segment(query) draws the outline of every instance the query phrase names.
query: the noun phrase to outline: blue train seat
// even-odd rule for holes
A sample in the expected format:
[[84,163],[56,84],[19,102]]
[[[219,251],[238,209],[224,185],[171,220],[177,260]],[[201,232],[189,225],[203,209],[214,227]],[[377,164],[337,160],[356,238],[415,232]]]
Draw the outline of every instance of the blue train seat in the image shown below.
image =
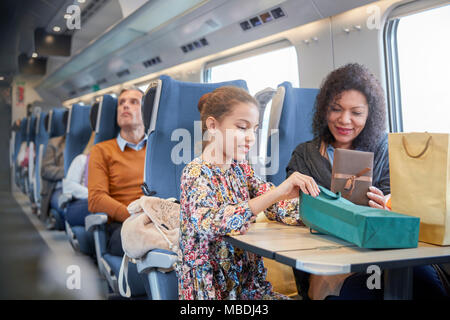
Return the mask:
[[55,108],[47,112],[46,112],[41,116],[40,121],[40,125],[39,132],[36,139],[36,151],[37,149],[36,158],[36,181],[38,198],[39,200],[38,205],[40,205],[40,197],[41,173],[41,165],[44,153],[45,155],[46,148],[50,138],[58,137],[64,135],[66,128],[66,124],[63,120],[68,112],[67,108]]
[[94,142],[95,144],[104,141],[115,138],[120,131],[120,129],[117,123],[117,99],[109,95],[104,95],[101,99],[98,108],[94,109],[93,113],[97,115],[96,119],[95,130],[96,133]]
[[[93,131],[91,126],[90,117],[92,108],[89,106],[74,104],[69,112],[67,127],[65,148],[64,153],[64,172],[66,177],[70,165],[75,157],[82,153],[88,142]],[[83,226],[70,226],[66,219],[65,222],[65,230],[70,243],[75,250],[90,256],[94,256],[95,252],[93,236],[92,232],[87,232]],[[75,199],[67,199],[71,201]]]
[[25,139],[26,123],[26,118],[22,118],[20,122],[16,131],[15,130],[14,139],[14,151],[12,157],[12,169],[14,174],[14,178],[16,186],[22,191],[21,184],[20,166],[17,162],[18,155],[20,150],[21,146]]
[[312,124],[315,108],[315,100],[319,90],[315,89],[293,88],[290,82],[284,82],[278,86],[277,91],[272,100],[268,126],[265,130],[266,144],[266,148],[262,148],[265,163],[269,165],[265,169],[266,180],[278,185],[282,183],[286,178],[286,168],[294,150],[298,144],[311,140],[313,137],[312,128]]
[[37,112],[32,116],[31,121],[30,130],[29,150],[30,154],[28,175],[29,187],[29,193],[28,195],[33,207],[35,208],[37,200],[35,193],[35,174],[37,154],[36,142],[37,134],[39,128],[39,124],[41,112]]
[[90,116],[91,106],[84,105],[74,104],[69,112],[67,124],[66,137],[66,141],[64,153],[64,170],[66,174],[72,161],[77,155],[81,154],[84,148],[87,144],[89,140],[92,130],[90,124]]
[[318,92],[318,89],[293,88],[290,82],[284,82],[278,86],[277,91],[272,101],[267,137],[267,150],[264,154],[266,158],[266,168],[265,172],[266,180],[278,185],[282,183],[286,177],[286,167],[291,157],[293,151],[298,144],[311,140],[313,138],[312,127],[312,121],[316,96]]
[[[9,158],[10,172],[15,173],[15,169],[16,149],[15,142],[18,135],[18,130],[19,132],[20,127],[17,123],[13,123],[12,127],[11,128],[10,138],[9,147]],[[11,177],[13,178],[16,176],[14,175]]]
[[268,87],[254,94],[254,98],[258,101],[260,113],[259,126],[256,137],[256,141],[253,147],[249,150],[249,154],[248,158],[249,162],[257,175],[264,179],[265,179],[265,157],[262,153],[262,150],[265,150],[267,141],[267,137],[265,137],[267,122],[266,109],[270,109],[272,99],[276,92],[276,90]]
[[45,123],[46,129],[48,133],[49,139],[54,137],[58,137],[64,135],[66,131],[67,124],[64,120],[67,116],[68,112],[68,108],[53,108],[49,113],[47,118],[46,116]]
[[24,184],[24,192],[26,196],[28,196],[31,201],[31,188],[30,173],[34,168],[33,162],[34,150],[34,144],[29,143],[33,141],[34,133],[35,122],[36,118],[34,114],[27,117],[27,122],[25,140],[27,152],[28,161],[24,167],[22,167],[22,172]]
[[35,153],[34,154],[34,161],[31,162],[29,168],[30,193],[31,197],[32,209],[33,213],[38,213],[38,210],[40,202],[40,196],[39,192],[40,184],[40,171],[38,170],[39,160],[39,146],[44,137],[48,137],[44,127],[44,122],[47,112],[41,112],[39,111],[36,115],[35,121],[31,129],[33,130],[34,134],[30,142],[30,146],[31,154]]
[[65,131],[65,127],[63,121],[62,121],[64,113],[68,111],[64,108],[55,108],[47,112],[42,113],[39,120],[39,130],[37,131],[36,142],[36,154],[35,177],[35,191],[37,202],[36,202],[38,209],[38,214],[39,216],[41,200],[40,195],[41,179],[41,165],[42,161],[49,139],[55,137],[63,135]]
[[22,139],[19,148],[18,152],[18,156],[16,162],[17,168],[16,166],[18,180],[16,180],[18,183],[18,187],[20,188],[21,192],[25,194],[26,192],[25,187],[26,189],[25,182],[25,176],[27,168],[24,166],[23,157],[23,153],[24,153],[27,146],[27,138],[28,122],[29,118],[28,117],[24,117],[21,122],[20,128]]
[[[85,218],[86,230],[93,232],[94,236],[95,250],[99,272],[105,278],[114,294],[119,294],[118,279],[121,264],[123,257],[112,255],[106,252],[107,238],[105,228],[108,219],[106,213],[94,213]],[[101,99],[98,109],[92,112],[97,114],[95,129],[96,133],[94,143],[98,143],[110,139],[116,138],[121,129],[117,124],[117,99],[105,94]],[[128,265],[128,280],[131,290],[131,298],[138,298],[147,297],[147,291],[145,287],[145,280],[143,276],[139,274],[135,264],[130,262]]]
[[[144,181],[144,185],[147,195],[154,195],[161,198],[174,198],[179,199],[180,193],[180,180],[183,167],[201,153],[201,148],[195,148],[200,145],[202,140],[200,118],[197,106],[201,96],[221,86],[232,85],[247,89],[246,81],[240,80],[211,84],[182,82],[174,80],[167,76],[161,76],[159,81],[149,86],[144,99],[143,107],[145,123],[149,137],[146,153],[146,159]],[[178,257],[174,252],[156,249],[149,252],[137,262],[138,271],[146,274],[153,299],[159,299],[163,300],[178,299],[177,277],[175,271],[170,269]],[[179,145],[186,138],[188,148],[179,153]],[[181,158],[174,161],[172,157],[175,151]],[[151,110],[151,117],[147,117],[150,112],[145,110]],[[194,126],[197,121],[199,126]]]
[[43,154],[45,147],[48,142],[48,133],[46,129],[46,121],[48,117],[49,112],[41,112],[38,121],[36,128],[36,137],[35,141],[36,153],[35,167],[34,184],[34,197],[38,212],[39,212],[41,200],[40,194],[41,178],[40,171]]
[[20,143],[21,141],[20,132],[20,124],[14,123],[11,129],[10,151],[10,167],[13,167],[17,157],[18,149],[18,143],[20,147]]
[[[55,108],[49,113],[48,124],[49,140],[47,142],[46,147],[51,138],[62,136],[66,134],[67,126],[69,115],[69,110],[65,108]],[[54,204],[51,200],[49,208],[49,218],[46,222],[49,229],[55,229],[60,231],[65,230],[64,213],[62,209],[55,202]],[[42,154],[44,156],[46,148],[45,146]],[[40,172],[42,168],[40,164]]]

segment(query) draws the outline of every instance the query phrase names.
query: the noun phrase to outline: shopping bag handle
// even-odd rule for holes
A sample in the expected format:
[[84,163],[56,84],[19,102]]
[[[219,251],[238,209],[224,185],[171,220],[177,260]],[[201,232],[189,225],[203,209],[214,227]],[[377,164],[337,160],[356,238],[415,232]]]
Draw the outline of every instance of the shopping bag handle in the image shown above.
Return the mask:
[[334,200],[339,200],[337,199],[341,198],[341,192],[339,192],[335,193],[329,190],[328,189],[321,186],[319,186],[319,188],[321,192],[320,194],[323,195],[328,198]]
[[402,143],[405,151],[408,156],[412,158],[418,158],[422,156],[427,150],[431,141],[432,137],[433,136],[429,136],[429,137],[427,140],[425,147],[422,152],[418,153],[420,154],[414,155],[410,154],[410,153],[407,148],[405,136],[402,136]]

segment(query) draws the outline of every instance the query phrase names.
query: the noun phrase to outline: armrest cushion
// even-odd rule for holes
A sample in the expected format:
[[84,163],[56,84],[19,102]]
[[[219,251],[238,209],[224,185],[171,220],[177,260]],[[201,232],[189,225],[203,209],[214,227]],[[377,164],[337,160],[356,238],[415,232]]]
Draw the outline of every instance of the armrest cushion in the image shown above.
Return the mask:
[[94,214],[93,214],[86,216],[85,221],[85,225],[86,231],[93,231],[93,229],[97,226],[106,224],[108,220],[108,217],[106,213],[96,213]]
[[156,249],[149,251],[146,255],[141,258],[136,260],[137,269],[139,273],[147,272],[151,269],[155,268],[164,269],[171,269],[177,260],[177,254],[171,251],[160,249]]

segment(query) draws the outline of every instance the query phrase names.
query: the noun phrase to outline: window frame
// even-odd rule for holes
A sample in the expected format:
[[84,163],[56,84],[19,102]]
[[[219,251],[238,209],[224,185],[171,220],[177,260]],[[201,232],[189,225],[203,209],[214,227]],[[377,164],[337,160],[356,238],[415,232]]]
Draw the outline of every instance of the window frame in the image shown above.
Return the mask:
[[390,132],[403,132],[403,125],[401,93],[401,84],[400,80],[397,33],[399,24],[401,19],[408,16],[448,5],[448,1],[442,0],[432,0],[427,2],[421,1],[415,1],[394,7],[387,17],[383,32],[384,55],[385,61],[387,104],[389,127]]
[[294,44],[293,44],[287,39],[284,39],[268,44],[254,48],[229,55],[219,58],[214,60],[208,61],[204,64],[203,71],[203,83],[210,83],[211,81],[212,68],[218,66],[249,58],[274,51],[290,47],[292,47],[296,50],[297,58],[298,60],[298,54]]
[[402,104],[401,101],[401,94],[399,70],[397,42],[397,30],[400,19],[394,19],[387,22],[384,29],[384,38],[385,60],[387,83],[387,107],[389,126],[390,132],[403,132]]

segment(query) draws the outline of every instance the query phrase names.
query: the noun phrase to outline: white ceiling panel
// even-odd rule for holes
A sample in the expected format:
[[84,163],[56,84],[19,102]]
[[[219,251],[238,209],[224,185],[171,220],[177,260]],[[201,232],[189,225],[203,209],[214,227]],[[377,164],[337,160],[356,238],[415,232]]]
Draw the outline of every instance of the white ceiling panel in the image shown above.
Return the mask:
[[[49,90],[63,85],[67,88],[78,88],[96,83],[99,79],[106,78],[108,82],[103,86],[112,86],[175,65],[215,53],[305,24],[374,2],[366,0],[257,0],[213,0],[205,1],[199,0],[183,1],[184,5],[169,9],[168,4],[175,5],[169,0],[153,0],[145,3],[142,8],[120,22],[107,34],[100,36],[98,40],[44,80],[36,89],[41,90]],[[286,14],[285,18],[275,20],[267,24],[245,32],[240,27],[238,23],[279,5]],[[181,51],[180,46],[198,39],[206,37],[210,45],[185,54]],[[146,69],[141,62],[159,55],[163,62]],[[130,74],[119,79],[115,73],[124,69],[130,69]],[[92,20],[93,29],[98,21]],[[60,98],[64,100],[70,97],[66,95]],[[116,7],[117,12],[118,0],[114,0]],[[78,41],[82,41],[81,32]]]
[[328,17],[343,12],[347,11],[356,7],[360,7],[366,5],[370,3],[375,2],[374,0],[310,0],[323,17]]

